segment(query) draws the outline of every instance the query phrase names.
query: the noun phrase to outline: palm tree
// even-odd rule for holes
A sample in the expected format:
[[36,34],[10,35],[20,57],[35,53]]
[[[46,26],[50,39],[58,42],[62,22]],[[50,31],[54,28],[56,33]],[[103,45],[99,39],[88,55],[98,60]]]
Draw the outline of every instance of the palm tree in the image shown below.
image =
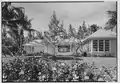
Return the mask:
[[15,7],[11,5],[11,2],[3,2],[2,5],[2,28],[7,29],[9,29],[8,33],[11,37],[11,38],[15,40],[13,41],[17,41],[14,43],[16,43],[19,49],[19,52],[22,52],[22,46],[24,39],[23,30],[25,30],[29,31],[31,27],[31,20],[28,20],[28,18],[24,13],[24,8],[22,7]]
[[37,31],[33,29],[29,29],[28,33],[29,31],[28,35],[28,39],[29,41],[28,42],[32,41],[33,39],[34,41],[34,32]]
[[107,22],[106,25],[108,25],[104,28],[108,30],[109,29],[113,30],[113,29],[117,24],[117,12],[115,11],[107,11],[108,14],[110,18]]

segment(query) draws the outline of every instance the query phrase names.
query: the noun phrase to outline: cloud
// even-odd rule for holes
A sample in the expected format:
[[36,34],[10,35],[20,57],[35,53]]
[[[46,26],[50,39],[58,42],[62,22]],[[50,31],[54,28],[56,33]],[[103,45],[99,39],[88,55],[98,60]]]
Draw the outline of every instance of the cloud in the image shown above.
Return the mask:
[[111,10],[115,10],[116,8],[116,2],[88,2],[90,3],[86,2],[85,3],[81,2],[83,3],[13,3],[14,6],[23,7],[25,8],[25,11],[29,18],[33,18],[34,20],[32,22],[32,28],[37,29],[35,30],[43,31],[48,29],[48,26],[50,18],[54,10],[55,11],[56,11],[57,18],[64,21],[64,28],[68,29],[70,23],[71,24],[73,25],[73,27],[77,28],[82,24],[83,20],[85,20],[87,24],[91,25],[92,24],[96,24],[100,26],[104,27],[105,24],[108,19],[108,17],[106,11]]

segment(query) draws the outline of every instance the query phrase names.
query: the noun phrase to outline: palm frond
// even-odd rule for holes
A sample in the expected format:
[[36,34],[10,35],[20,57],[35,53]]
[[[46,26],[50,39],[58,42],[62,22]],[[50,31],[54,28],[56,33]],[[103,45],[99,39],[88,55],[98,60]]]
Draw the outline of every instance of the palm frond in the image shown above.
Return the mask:
[[107,22],[106,25],[105,29],[108,29],[106,30],[111,29],[115,28],[113,27],[117,25],[117,12],[115,11],[107,11],[108,14],[110,18]]

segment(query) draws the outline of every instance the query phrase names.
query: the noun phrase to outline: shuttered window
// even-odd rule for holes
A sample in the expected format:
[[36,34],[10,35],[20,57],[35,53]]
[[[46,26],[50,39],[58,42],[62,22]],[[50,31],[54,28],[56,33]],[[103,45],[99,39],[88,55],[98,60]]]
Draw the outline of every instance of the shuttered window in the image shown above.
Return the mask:
[[61,45],[59,46],[58,47],[58,52],[70,52],[70,45]]
[[110,40],[93,40],[93,51],[110,51]]
[[98,41],[97,40],[93,40],[93,51],[98,51]]
[[110,49],[110,44],[109,40],[105,40],[105,51],[109,51]]
[[99,51],[104,51],[104,41],[103,40],[99,40]]

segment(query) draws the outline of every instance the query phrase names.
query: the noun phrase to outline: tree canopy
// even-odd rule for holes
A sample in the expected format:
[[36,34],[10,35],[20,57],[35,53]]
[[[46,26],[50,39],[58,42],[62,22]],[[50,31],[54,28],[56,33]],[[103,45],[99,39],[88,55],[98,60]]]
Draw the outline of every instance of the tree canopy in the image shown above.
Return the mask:
[[115,11],[107,11],[107,13],[109,16],[109,20],[107,21],[105,29],[108,29],[106,30],[111,29],[112,30],[117,24],[117,12]]
[[[11,47],[15,47],[17,48],[17,52],[16,53],[18,53],[18,52],[21,53],[22,51],[22,45],[24,41],[24,33],[23,29],[24,30],[30,31],[31,29],[31,19],[28,19],[27,15],[25,15],[25,9],[22,7],[18,7],[12,6],[11,2],[2,2],[2,29],[4,29],[4,32],[1,33],[4,33],[4,35],[2,35],[2,39],[6,39],[6,40],[9,38],[5,37],[5,33],[8,34],[9,34],[10,37],[15,44],[13,45],[12,43],[9,47],[4,44],[7,42],[2,42],[2,46],[6,48],[4,49],[6,49],[10,50],[11,53],[15,51],[11,50],[12,48],[8,48]],[[9,42],[11,42],[10,40]]]

